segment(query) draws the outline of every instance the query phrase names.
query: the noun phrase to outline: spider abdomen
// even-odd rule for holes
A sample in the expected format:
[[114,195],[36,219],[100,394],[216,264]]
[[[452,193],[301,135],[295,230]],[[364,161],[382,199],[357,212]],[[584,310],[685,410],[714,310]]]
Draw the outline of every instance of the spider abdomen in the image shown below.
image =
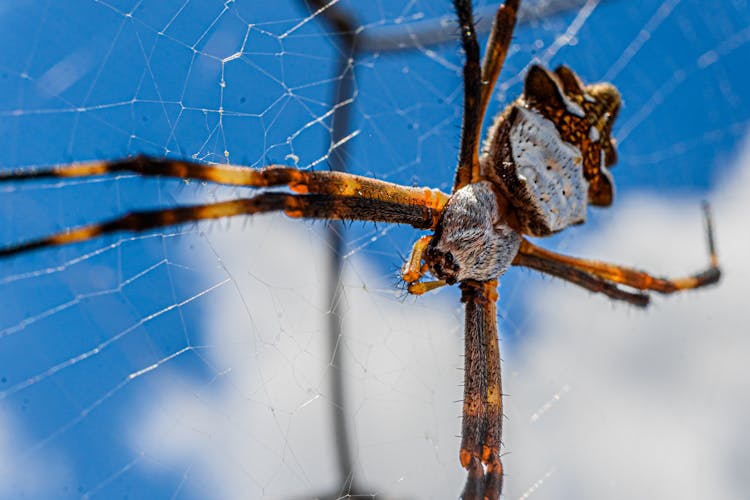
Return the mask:
[[578,147],[562,139],[553,122],[534,110],[515,104],[502,118],[493,134],[491,147],[484,159],[484,170],[488,178],[496,184],[508,200],[519,222],[521,231],[534,236],[544,236],[585,221],[589,186],[582,169],[582,154]]
[[434,235],[426,251],[425,260],[436,277],[450,283],[467,280],[485,281],[497,278],[507,270],[518,251],[520,243],[520,234],[502,220],[498,207],[496,196],[490,183],[485,180],[465,186],[454,193],[443,210]]
[[508,136],[512,161],[514,168],[501,177],[508,182],[507,189],[512,187],[514,199],[523,202],[523,210],[516,210],[522,223],[526,220],[527,229],[531,232],[532,227],[542,227],[533,232],[552,233],[585,221],[588,191],[588,182],[584,177],[581,166],[582,156],[580,149],[562,139],[554,124],[536,111],[519,106],[514,114],[515,119],[511,125]]
[[620,104],[620,97],[615,87],[607,82],[584,86],[570,68],[561,65],[553,72],[533,64],[526,76],[523,95],[514,102],[496,120],[489,132],[482,161],[482,176],[491,181],[507,199],[519,223],[519,231],[534,236],[545,236],[585,221],[587,205],[607,206],[612,202],[613,186],[607,167],[616,161],[614,142],[609,134]]

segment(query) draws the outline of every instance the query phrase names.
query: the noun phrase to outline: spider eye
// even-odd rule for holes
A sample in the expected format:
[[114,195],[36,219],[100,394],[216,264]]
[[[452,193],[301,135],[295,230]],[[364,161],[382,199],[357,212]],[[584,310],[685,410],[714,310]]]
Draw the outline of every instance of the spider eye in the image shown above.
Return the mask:
[[445,265],[450,268],[454,268],[454,257],[452,253],[447,251],[444,255],[444,257]]
[[450,284],[455,283],[459,272],[459,266],[452,252],[440,249],[435,246],[430,246],[427,250],[427,259],[429,262],[430,268],[434,276],[440,279],[446,280]]

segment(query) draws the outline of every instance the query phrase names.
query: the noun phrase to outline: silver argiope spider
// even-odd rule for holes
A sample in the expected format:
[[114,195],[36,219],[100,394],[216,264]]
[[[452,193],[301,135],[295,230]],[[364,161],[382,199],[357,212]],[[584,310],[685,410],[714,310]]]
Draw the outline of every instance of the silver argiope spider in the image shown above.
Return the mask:
[[[112,220],[73,229],[36,240],[0,248],[0,256],[6,257],[39,248],[84,241],[106,233],[145,230],[198,220],[274,211],[301,218],[348,219],[406,224],[433,232],[419,239],[401,273],[410,293],[419,294],[446,284],[459,284],[466,309],[465,330],[465,382],[460,463],[468,472],[463,498],[498,498],[502,489],[501,439],[502,399],[496,317],[497,280],[512,264],[532,268],[619,300],[645,307],[650,289],[665,294],[718,282],[720,274],[708,215],[708,235],[711,261],[707,270],[682,279],[661,279],[633,269],[560,255],[532,244],[525,236],[547,236],[585,220],[587,204],[609,206],[613,199],[613,184],[608,168],[616,162],[615,144],[610,135],[621,102],[618,92],[610,83],[583,85],[573,71],[563,65],[552,71],[533,65],[526,76],[523,94],[495,119],[480,157],[479,138],[486,108],[509,46],[520,0],[507,0],[498,10],[481,64],[470,0],[454,0],[466,60],[464,68],[464,111],[458,165],[451,195],[433,189],[408,187],[339,172],[316,172],[273,166],[257,170],[229,165],[213,165],[146,157],[101,162],[79,163],[46,169],[2,174],[0,180],[7,182],[49,177],[85,177],[129,171],[145,176],[165,176],[196,179],[238,186],[278,188],[251,197],[222,202],[131,213]],[[435,279],[429,282],[422,279],[429,272]]]

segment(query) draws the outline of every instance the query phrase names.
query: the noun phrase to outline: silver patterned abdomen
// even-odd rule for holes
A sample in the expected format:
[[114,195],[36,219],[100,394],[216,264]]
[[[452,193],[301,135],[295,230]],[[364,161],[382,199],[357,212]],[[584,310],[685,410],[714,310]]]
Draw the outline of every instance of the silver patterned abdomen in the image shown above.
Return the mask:
[[525,198],[529,202],[525,209],[532,212],[550,232],[556,232],[570,225],[585,222],[589,184],[584,177],[581,165],[582,157],[580,150],[562,139],[554,124],[534,110],[519,107],[515,120],[510,129],[510,144],[516,177],[522,190],[516,195]]
[[491,182],[506,198],[517,221],[516,227],[521,233],[536,236],[548,236],[569,226],[585,222],[587,205],[608,206],[613,202],[613,184],[607,168],[617,160],[611,128],[620,106],[620,97],[613,85],[601,83],[585,86],[571,70],[561,65],[553,72],[533,64],[526,76],[523,95],[498,116],[489,131],[481,159],[481,176]]

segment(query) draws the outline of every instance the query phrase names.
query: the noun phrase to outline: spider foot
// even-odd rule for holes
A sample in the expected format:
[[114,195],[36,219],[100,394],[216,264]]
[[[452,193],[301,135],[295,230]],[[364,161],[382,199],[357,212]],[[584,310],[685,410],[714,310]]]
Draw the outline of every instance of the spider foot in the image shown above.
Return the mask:
[[503,470],[501,461],[498,456],[493,455],[493,457],[487,462],[484,489],[484,498],[495,499],[499,498],[503,484]]
[[503,480],[503,474],[502,465],[500,459],[496,457],[490,462],[483,466],[481,460],[477,457],[473,457],[467,467],[468,475],[464,490],[461,496],[462,500],[484,499],[485,500],[497,500],[502,492]]
[[479,457],[477,456],[473,456],[465,468],[468,470],[468,475],[464,490],[461,496],[462,500],[480,500],[485,498],[485,487],[484,468]]

